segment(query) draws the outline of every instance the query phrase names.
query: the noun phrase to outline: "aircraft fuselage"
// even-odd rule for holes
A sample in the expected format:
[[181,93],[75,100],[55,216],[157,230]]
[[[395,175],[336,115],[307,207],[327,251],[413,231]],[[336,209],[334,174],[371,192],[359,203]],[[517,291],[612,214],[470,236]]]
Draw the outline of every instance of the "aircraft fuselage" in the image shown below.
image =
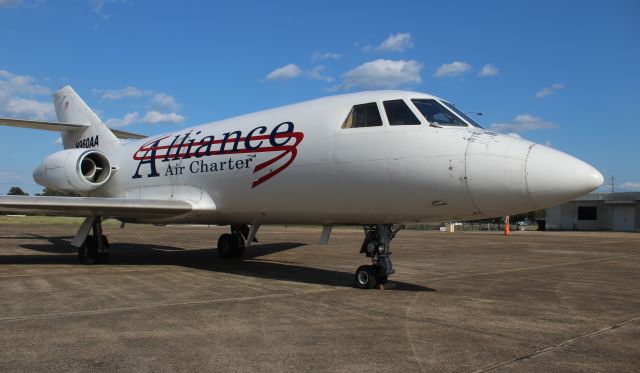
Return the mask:
[[[597,172],[585,163],[560,152],[535,143],[471,126],[457,127],[432,126],[412,107],[422,124],[390,126],[383,104],[386,100],[403,99],[409,104],[415,98],[433,99],[433,96],[413,92],[383,91],[330,97],[282,107],[189,128],[122,145],[116,154],[109,154],[118,169],[104,187],[90,193],[90,196],[187,200],[196,207],[194,212],[170,221],[220,224],[251,223],[364,224],[372,222],[391,223],[429,221],[448,219],[477,219],[543,208],[567,198],[567,193],[581,194],[575,187],[568,191],[567,180],[577,175],[567,175],[561,180],[545,179],[544,172],[538,171],[540,160],[531,158],[536,153],[545,153],[537,158],[556,157],[560,163],[545,165],[550,168],[570,168],[579,173],[578,189],[588,189]],[[382,116],[383,125],[375,127],[341,128],[353,105],[376,102]]]

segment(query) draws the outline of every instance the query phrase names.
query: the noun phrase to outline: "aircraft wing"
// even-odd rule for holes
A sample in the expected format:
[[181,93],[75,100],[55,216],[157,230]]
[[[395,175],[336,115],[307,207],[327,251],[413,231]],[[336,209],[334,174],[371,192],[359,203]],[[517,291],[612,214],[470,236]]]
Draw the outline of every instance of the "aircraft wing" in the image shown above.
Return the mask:
[[[59,131],[74,130],[89,126],[89,124],[85,124],[63,123],[55,122],[35,121],[15,119],[5,118],[0,118],[0,125],[10,126],[15,127],[36,129],[54,131],[61,132]],[[128,132],[111,129],[108,129],[117,137],[123,139],[142,139],[148,136]]]
[[98,216],[119,218],[134,217],[167,217],[181,215],[192,211],[192,205],[186,201],[112,198],[88,197],[60,197],[38,196],[34,197],[24,196],[0,196],[0,211],[51,212],[63,215],[86,216]]

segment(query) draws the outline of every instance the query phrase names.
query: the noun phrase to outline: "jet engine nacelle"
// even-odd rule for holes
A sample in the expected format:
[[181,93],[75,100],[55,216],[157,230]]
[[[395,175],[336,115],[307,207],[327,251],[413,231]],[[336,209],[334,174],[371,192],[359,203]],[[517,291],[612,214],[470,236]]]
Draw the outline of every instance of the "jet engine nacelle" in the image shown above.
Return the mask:
[[68,149],[51,154],[45,158],[33,173],[34,179],[40,185],[59,191],[85,192],[93,190],[105,184],[110,178],[112,169],[111,163],[105,154],[99,151],[91,149]]

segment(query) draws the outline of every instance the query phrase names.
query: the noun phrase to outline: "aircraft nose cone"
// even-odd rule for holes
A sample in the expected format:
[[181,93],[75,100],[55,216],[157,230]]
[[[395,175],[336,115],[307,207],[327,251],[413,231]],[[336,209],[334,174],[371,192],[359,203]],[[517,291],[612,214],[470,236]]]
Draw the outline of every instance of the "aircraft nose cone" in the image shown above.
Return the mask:
[[529,195],[534,204],[539,208],[550,207],[565,202],[593,191],[602,185],[604,180],[602,174],[592,166],[567,154],[543,145],[537,144],[530,149],[526,165],[526,179]]

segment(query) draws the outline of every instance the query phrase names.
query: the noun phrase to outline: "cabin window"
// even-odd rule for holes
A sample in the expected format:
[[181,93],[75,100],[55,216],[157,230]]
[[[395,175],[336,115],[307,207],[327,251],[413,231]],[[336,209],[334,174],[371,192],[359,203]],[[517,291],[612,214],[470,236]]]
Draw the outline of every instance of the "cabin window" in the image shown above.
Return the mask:
[[468,125],[442,105],[433,99],[413,99],[412,101],[421,113],[430,124],[444,126],[466,126]]
[[595,206],[578,206],[578,220],[597,220],[597,207]]
[[382,122],[378,108],[376,103],[366,103],[368,104],[355,105],[344,122],[341,128],[351,128],[370,127],[381,126]]
[[384,101],[384,106],[389,122],[389,124],[393,126],[398,125],[418,125],[421,123],[418,119],[407,105],[403,100],[392,100],[388,101]]

